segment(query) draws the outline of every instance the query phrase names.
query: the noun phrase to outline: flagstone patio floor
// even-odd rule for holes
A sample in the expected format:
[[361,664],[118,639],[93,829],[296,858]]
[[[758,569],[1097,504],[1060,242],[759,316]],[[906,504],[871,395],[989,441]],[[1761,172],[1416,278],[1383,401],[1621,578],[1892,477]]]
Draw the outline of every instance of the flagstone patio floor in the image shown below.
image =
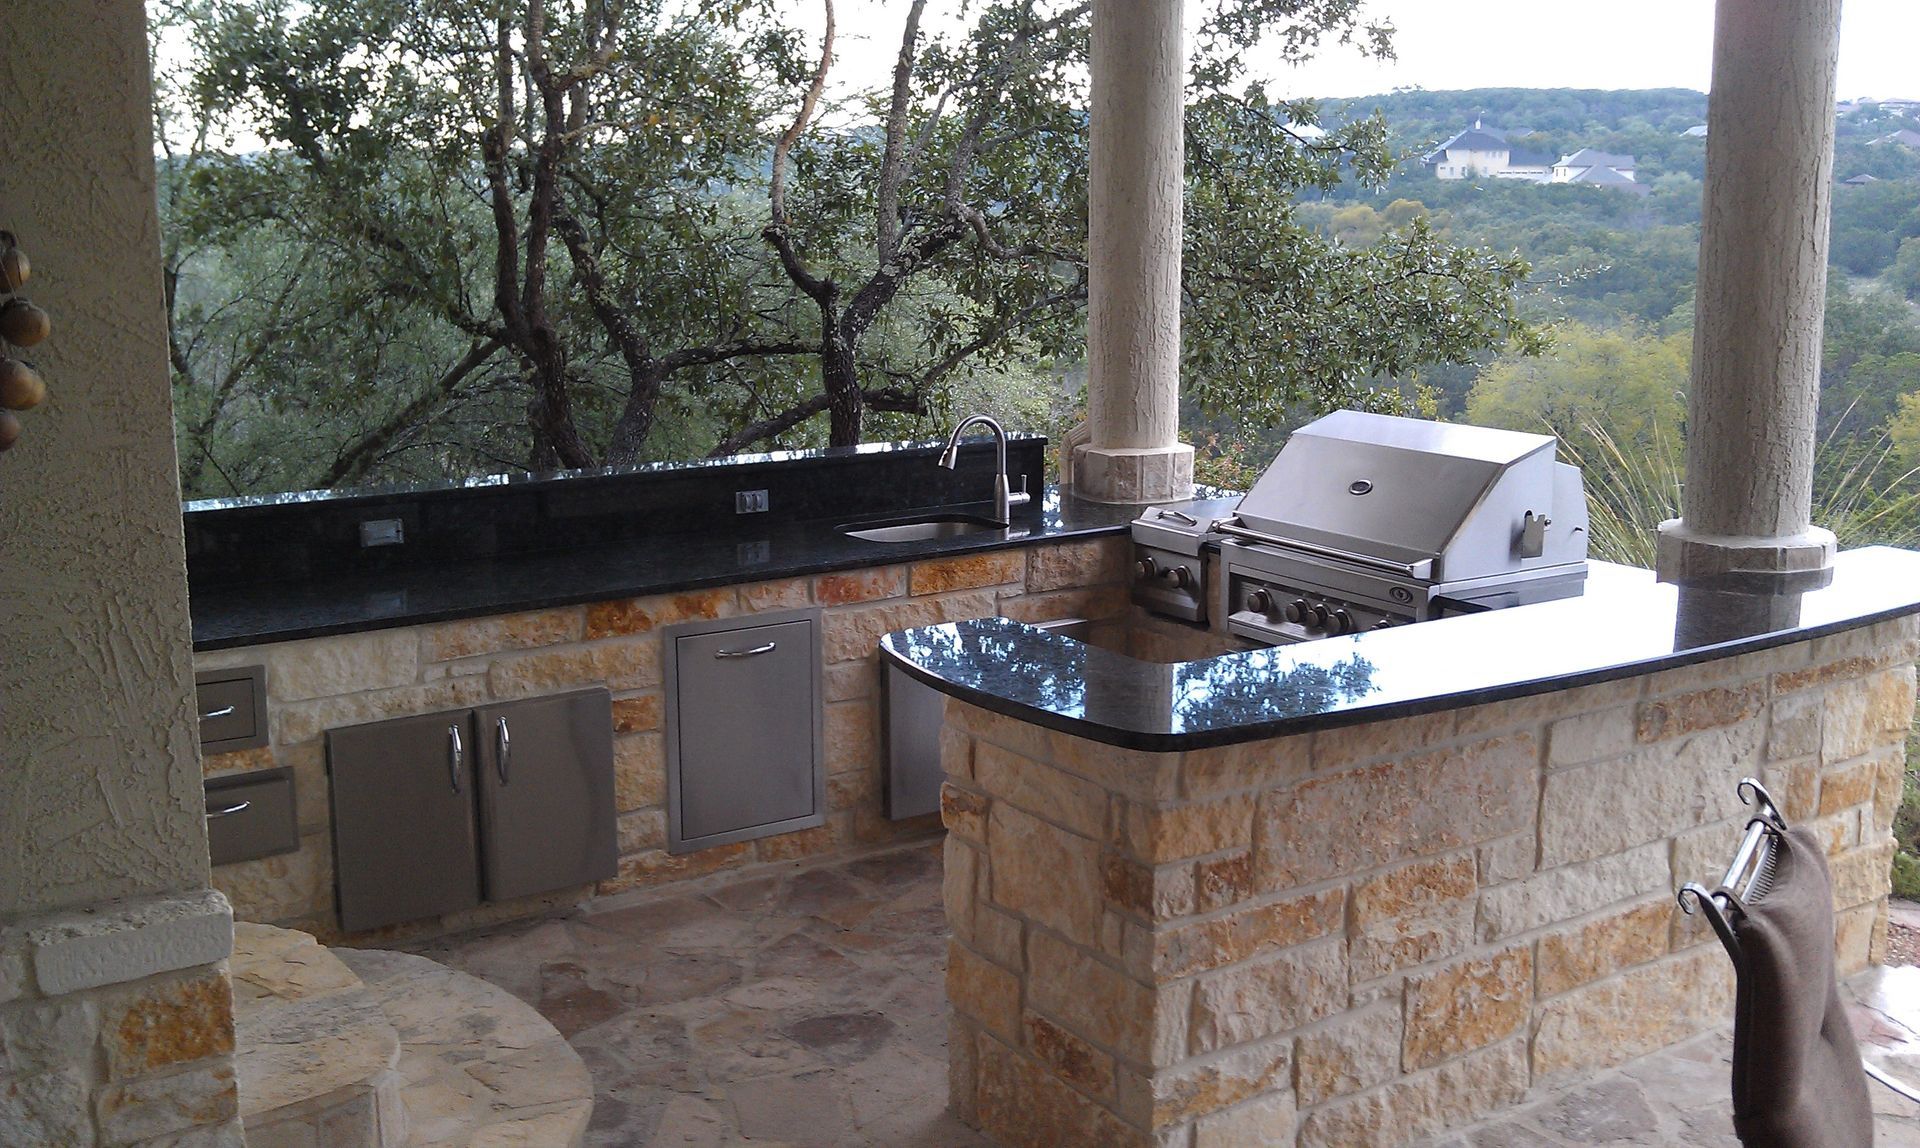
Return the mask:
[[[975,1148],[990,1143],[946,1113],[944,964],[946,939],[937,841],[861,857],[710,879],[697,888],[608,898],[566,915],[448,938],[413,950],[502,987],[540,1010],[580,1053],[594,1077],[595,1106],[586,1144],[613,1148],[779,1148]],[[1728,1113],[1730,1027],[1544,1096],[1486,1123],[1429,1140],[1421,1148],[1565,1148],[1606,1145],[1737,1148]],[[1905,1080],[1920,1084],[1920,968],[1890,968],[1857,978],[1845,987],[1872,1055]],[[1920,1148],[1920,1107],[1876,1085],[1878,1148]]]

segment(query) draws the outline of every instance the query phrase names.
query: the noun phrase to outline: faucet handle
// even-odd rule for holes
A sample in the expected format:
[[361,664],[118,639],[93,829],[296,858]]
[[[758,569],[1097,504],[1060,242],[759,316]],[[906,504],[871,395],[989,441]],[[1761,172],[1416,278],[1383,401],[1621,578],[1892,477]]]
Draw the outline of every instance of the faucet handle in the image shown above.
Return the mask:
[[1010,492],[1008,496],[1009,505],[1019,505],[1029,503],[1033,497],[1028,490],[1028,475],[1023,472],[1020,476],[1020,486],[1018,490]]

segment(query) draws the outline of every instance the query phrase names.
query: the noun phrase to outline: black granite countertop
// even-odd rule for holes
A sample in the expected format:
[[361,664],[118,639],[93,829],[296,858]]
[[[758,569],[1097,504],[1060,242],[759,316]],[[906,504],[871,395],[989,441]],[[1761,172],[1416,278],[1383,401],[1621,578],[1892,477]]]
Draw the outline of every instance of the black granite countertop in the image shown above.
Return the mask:
[[1176,751],[1265,739],[1560,690],[1785,644],[1920,611],[1920,553],[1876,546],[1842,553],[1828,586],[1798,593],[1764,593],[1727,586],[1685,588],[1658,582],[1646,571],[1595,561],[1584,596],[1348,636],[1249,651],[1183,663],[1149,663],[1005,619],[967,621],[889,634],[882,641],[883,657],[942,692],[1024,721],[1104,743],[1152,751]]
[[[849,538],[836,529],[847,520],[766,522],[751,529],[669,534],[599,546],[444,563],[428,568],[343,575],[337,578],[196,588],[191,603],[194,649],[209,650],[779,578],[1123,532],[1142,508],[1082,502],[1051,489],[1038,504],[1014,508],[1012,529],[913,543],[878,543]],[[988,514],[990,504],[940,506],[940,512]],[[890,520],[913,516],[912,512],[897,511],[868,518]]]

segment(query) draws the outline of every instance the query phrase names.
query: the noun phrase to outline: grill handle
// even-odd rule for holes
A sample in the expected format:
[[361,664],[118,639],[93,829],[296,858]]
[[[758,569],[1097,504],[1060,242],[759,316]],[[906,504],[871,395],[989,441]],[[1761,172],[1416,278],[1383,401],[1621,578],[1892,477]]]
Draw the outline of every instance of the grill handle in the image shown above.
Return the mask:
[[1399,574],[1410,579],[1426,579],[1431,573],[1431,559],[1409,564],[1373,556],[1355,553],[1294,539],[1288,539],[1252,530],[1232,520],[1224,520],[1216,524],[1216,529],[1221,533],[1251,541]]

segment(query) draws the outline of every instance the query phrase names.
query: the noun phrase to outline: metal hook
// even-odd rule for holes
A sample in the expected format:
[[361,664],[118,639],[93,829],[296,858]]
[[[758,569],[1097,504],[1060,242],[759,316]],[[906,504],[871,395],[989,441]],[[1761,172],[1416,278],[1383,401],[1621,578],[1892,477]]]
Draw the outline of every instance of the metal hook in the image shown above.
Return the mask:
[[1688,907],[1687,895],[1692,894],[1700,910],[1704,912],[1709,922],[1728,954],[1737,961],[1739,954],[1739,943],[1714,894],[1695,882],[1688,882],[1676,895],[1681,908],[1689,916],[1694,915],[1694,909]]
[[1785,830],[1785,819],[1776,802],[1762,783],[1753,777],[1745,777],[1738,783],[1737,793],[1743,804],[1753,805],[1757,802],[1761,808],[1761,815],[1771,822],[1773,827],[1781,830]]

